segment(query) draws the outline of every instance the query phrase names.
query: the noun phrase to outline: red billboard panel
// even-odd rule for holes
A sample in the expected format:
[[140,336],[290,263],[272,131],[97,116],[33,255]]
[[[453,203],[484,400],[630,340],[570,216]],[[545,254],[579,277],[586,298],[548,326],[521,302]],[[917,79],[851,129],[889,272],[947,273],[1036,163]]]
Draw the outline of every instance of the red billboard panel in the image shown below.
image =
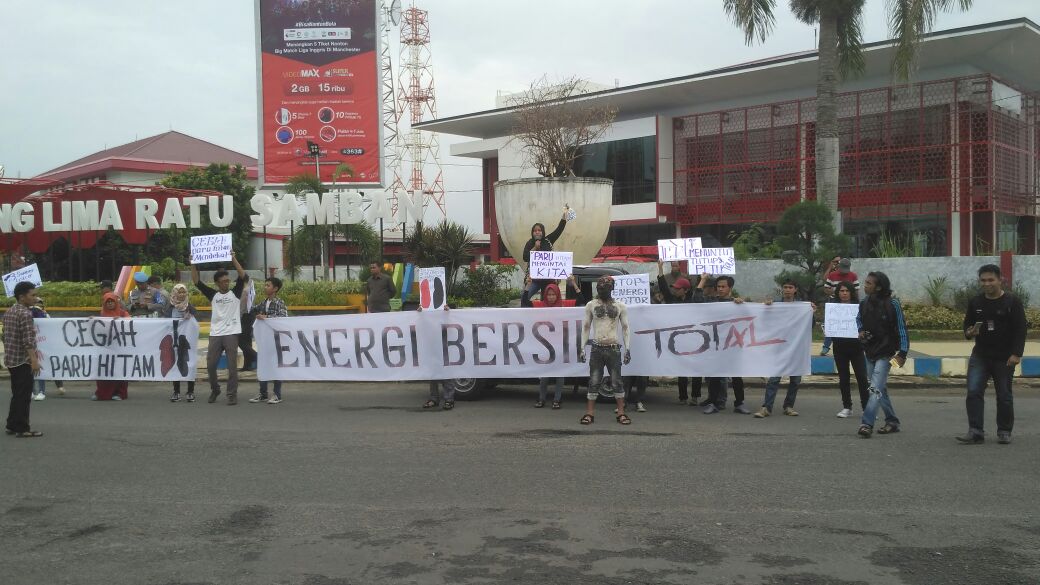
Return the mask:
[[323,182],[332,182],[336,166],[347,162],[354,170],[354,177],[340,176],[336,182],[368,186],[382,185],[381,152],[381,110],[378,47],[379,37],[377,0],[256,0],[260,136],[260,185],[281,185],[295,175],[315,173],[314,144],[320,153],[320,177]]

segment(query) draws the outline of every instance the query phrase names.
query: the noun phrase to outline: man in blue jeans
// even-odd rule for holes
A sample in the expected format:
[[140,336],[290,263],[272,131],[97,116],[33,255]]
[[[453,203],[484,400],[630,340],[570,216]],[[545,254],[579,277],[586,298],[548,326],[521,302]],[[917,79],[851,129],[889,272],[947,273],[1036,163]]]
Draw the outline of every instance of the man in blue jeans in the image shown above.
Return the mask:
[[[768,379],[762,406],[754,415],[755,418],[764,418],[771,415],[776,396],[781,382],[781,377],[777,376]],[[786,394],[783,404],[783,414],[789,416],[798,416],[798,412],[793,409],[802,376],[790,376]],[[770,305],[774,302],[799,302],[797,284],[789,279],[784,281],[781,287],[781,295],[777,298],[765,301],[765,305]]]
[[997,398],[997,435],[999,444],[1010,444],[1014,420],[1012,385],[1013,373],[1023,354],[1027,328],[1023,305],[1019,299],[1003,290],[1000,267],[988,263],[977,271],[982,293],[969,302],[963,324],[966,338],[976,340],[968,363],[966,405],[969,427],[967,434],[955,438],[963,444],[980,444],[984,442],[984,393],[989,379],[992,378]]
[[909,348],[909,343],[904,316],[899,301],[893,297],[889,278],[882,272],[870,272],[864,284],[864,292],[868,297],[861,302],[857,320],[859,337],[863,345],[869,384],[868,399],[857,434],[865,439],[871,437],[879,406],[884,410],[886,424],[877,432],[881,434],[899,433],[901,422],[896,415],[887,388],[887,381],[893,359],[899,367],[904,366]]

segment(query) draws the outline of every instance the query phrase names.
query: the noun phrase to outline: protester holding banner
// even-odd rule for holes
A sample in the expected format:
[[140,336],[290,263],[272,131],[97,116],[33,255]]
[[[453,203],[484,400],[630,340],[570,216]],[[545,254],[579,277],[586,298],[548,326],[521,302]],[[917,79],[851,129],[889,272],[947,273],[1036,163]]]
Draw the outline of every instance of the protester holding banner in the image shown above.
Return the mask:
[[[107,401],[120,401],[128,398],[128,381],[122,380],[97,380],[96,389],[90,400]],[[119,303],[119,297],[113,293],[108,293],[103,296],[100,316],[108,318],[130,318],[131,316]]]
[[[454,407],[455,384],[450,380],[429,380],[429,399],[423,404],[422,408],[426,409],[437,408],[439,404],[443,410],[452,410]],[[445,312],[449,311],[449,305],[445,303],[443,309]],[[422,313],[423,309],[421,305],[417,308],[417,313]]]
[[901,368],[906,362],[909,344],[904,315],[898,300],[893,297],[889,278],[882,272],[870,272],[864,284],[864,291],[868,296],[861,304],[857,321],[860,339],[863,344],[866,362],[866,372],[870,383],[868,401],[863,413],[858,434],[865,439],[872,435],[878,407],[883,409],[885,416],[885,425],[877,432],[881,434],[899,433],[901,423],[897,417],[887,390],[887,382],[892,360]]
[[247,275],[244,290],[240,300],[240,311],[241,331],[238,344],[243,356],[243,365],[239,371],[256,370],[257,353],[253,347],[253,327],[255,319],[255,315],[252,310],[256,295],[253,281]]
[[376,261],[369,264],[370,274],[370,278],[365,282],[364,289],[366,306],[369,313],[387,312],[391,311],[390,300],[397,295],[397,291],[392,278],[382,273],[382,268]]
[[[528,300],[528,290],[523,291],[521,299],[521,306],[547,308],[574,307],[576,303],[576,296],[568,299],[563,299],[557,284],[549,282],[542,291],[542,300],[532,302]],[[548,378],[543,376],[539,381],[539,398],[535,404],[535,408],[544,408],[550,379],[554,384],[554,394],[552,409],[561,409],[563,377]],[[571,291],[576,291],[576,287],[572,287],[573,275],[568,281],[568,296],[571,296]],[[531,285],[529,276],[525,285]]]
[[[532,251],[549,252],[554,250],[554,245],[566,227],[567,221],[567,210],[565,210],[556,229],[551,233],[545,236],[545,226],[541,223],[536,223],[531,226],[531,237],[525,245],[522,256],[524,262],[530,264],[530,256]],[[533,297],[547,282],[540,280],[535,280],[527,287],[528,297]]]
[[[190,303],[188,287],[182,283],[178,283],[173,286],[170,296],[169,302],[164,311],[161,317],[185,320],[197,319],[197,309]],[[187,382],[186,401],[190,403],[195,402],[195,381],[191,380]],[[171,403],[180,401],[180,382],[175,380],[173,387],[173,393],[170,399]]]
[[[714,414],[724,410],[727,399],[727,385],[732,383],[734,394],[734,412],[738,414],[751,414],[750,410],[744,405],[745,394],[744,389],[744,382],[742,377],[733,377],[731,378],[708,378],[709,393],[708,400],[711,402],[704,407],[703,414]],[[715,296],[705,296],[702,288],[706,275],[702,275],[702,282],[695,294],[695,302],[731,302],[738,304],[745,302],[741,297],[733,297],[734,277],[729,275],[721,275],[716,278],[715,285]]]
[[244,287],[246,274],[233,251],[230,256],[238,275],[234,287],[231,287],[229,273],[224,270],[217,271],[214,275],[216,290],[202,283],[196,265],[192,265],[192,277],[197,289],[211,302],[211,324],[207,355],[207,368],[211,393],[207,402],[215,403],[221,392],[217,374],[217,365],[222,354],[226,355],[228,375],[227,390],[227,405],[237,405],[238,373],[237,363],[238,347],[238,336],[241,332],[240,309],[240,301]]
[[[586,345],[591,345],[589,358],[590,374],[586,413],[579,422],[584,425],[592,424],[594,420],[594,407],[603,383],[603,367],[607,368],[610,376],[613,395],[617,403],[617,422],[623,425],[631,425],[631,419],[624,413],[625,395],[622,385],[621,365],[631,362],[631,339],[626,307],[624,303],[614,300],[611,293],[615,283],[611,276],[605,275],[597,280],[597,297],[586,305],[584,319],[582,323],[581,345],[579,355],[579,362],[586,362]],[[619,324],[622,330],[625,351],[623,358],[617,331]]]
[[[279,318],[288,317],[288,311],[284,301],[277,296],[283,285],[282,280],[274,276],[265,280],[264,288],[265,298],[250,308],[249,315],[256,320],[265,320],[269,318]],[[268,398],[268,382],[262,379],[259,383],[259,394],[248,402],[253,403],[265,402],[269,404],[279,404],[282,400],[282,380],[273,381],[273,397]]]
[[[839,378],[839,386],[843,408],[836,415],[840,418],[849,418],[853,413],[852,406],[850,381],[850,366],[855,375],[860,399],[861,408],[865,410],[869,396],[863,347],[859,339],[834,337],[825,337],[821,355],[826,356],[833,345],[834,351],[833,359]],[[859,305],[858,293],[854,284],[843,280],[835,286],[836,296],[827,302]]]
[[[44,298],[38,298],[36,303],[31,310],[34,319],[40,319],[49,318],[49,314],[45,311]],[[41,401],[45,399],[46,380],[36,380],[36,386],[33,395],[33,400],[37,401]],[[63,383],[61,380],[55,380],[55,384],[61,396],[65,394]]]
[[[781,379],[778,375],[768,378],[762,407],[754,414],[754,418],[764,418],[771,415]],[[787,416],[798,416],[799,414],[794,408],[798,390],[801,380],[801,376],[790,376],[788,385],[783,405],[783,414]],[[781,295],[774,299],[769,299],[764,303],[771,306],[774,302],[799,302],[797,285],[792,279],[786,279],[781,286]],[[810,330],[812,327],[812,321],[810,321]]]
[[14,435],[20,438],[33,438],[42,436],[42,432],[31,430],[30,419],[31,395],[34,383],[34,377],[41,369],[37,353],[36,330],[30,308],[36,303],[36,287],[30,282],[19,282],[14,287],[15,304],[4,312],[3,319],[4,364],[10,374],[12,396],[5,428],[8,435]]
[[[658,269],[659,275],[657,281],[658,291],[664,303],[668,304],[679,303],[691,303],[695,301],[695,292],[689,280],[682,276],[669,282],[663,268],[663,262],[658,260]],[[690,404],[691,400],[688,393],[691,377],[678,377],[678,385],[679,403],[684,404]],[[697,404],[701,396],[701,378],[694,378],[692,404]],[[701,275],[696,291],[702,291],[707,282],[707,275]],[[680,262],[670,262],[672,270],[670,274],[677,274]]]

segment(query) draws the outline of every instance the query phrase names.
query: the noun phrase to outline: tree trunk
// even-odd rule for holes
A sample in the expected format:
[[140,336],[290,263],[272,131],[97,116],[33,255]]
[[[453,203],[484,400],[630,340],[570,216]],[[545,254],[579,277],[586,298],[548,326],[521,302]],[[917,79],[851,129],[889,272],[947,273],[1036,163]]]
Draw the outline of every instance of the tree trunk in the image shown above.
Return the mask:
[[837,35],[838,21],[837,14],[822,9],[819,22],[818,77],[816,107],[816,193],[817,201],[825,205],[834,213],[836,233],[842,233],[842,224],[838,204],[839,178],[839,129],[837,111],[837,84],[838,42]]

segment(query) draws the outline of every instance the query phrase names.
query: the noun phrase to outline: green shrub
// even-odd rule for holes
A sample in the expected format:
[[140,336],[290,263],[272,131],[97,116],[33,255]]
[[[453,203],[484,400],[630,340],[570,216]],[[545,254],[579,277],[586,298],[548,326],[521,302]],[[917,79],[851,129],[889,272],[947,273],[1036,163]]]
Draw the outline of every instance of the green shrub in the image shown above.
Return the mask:
[[907,304],[903,307],[908,329],[929,330],[960,330],[963,322],[963,312],[959,312],[948,307],[912,304]]
[[[965,282],[962,287],[954,291],[953,297],[954,307],[963,314],[967,309],[970,300],[983,293],[977,279],[972,279]],[[1016,283],[1010,290],[1022,303],[1024,307],[1029,308],[1030,294],[1020,283]]]
[[475,307],[493,307],[506,305],[512,300],[520,297],[520,292],[514,289],[502,288],[510,274],[519,268],[514,265],[482,264],[465,271],[463,280],[456,285],[453,296],[471,299]]

